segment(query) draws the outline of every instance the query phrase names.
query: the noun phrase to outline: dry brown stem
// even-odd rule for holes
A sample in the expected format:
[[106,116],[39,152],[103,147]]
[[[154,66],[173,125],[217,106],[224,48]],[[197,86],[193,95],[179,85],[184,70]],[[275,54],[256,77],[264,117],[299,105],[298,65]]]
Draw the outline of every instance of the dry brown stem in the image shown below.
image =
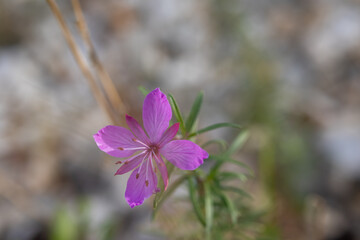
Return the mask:
[[125,107],[120,97],[112,80],[101,63],[96,52],[92,42],[90,36],[86,22],[81,8],[79,0],[72,0],[72,4],[77,22],[77,26],[80,33],[87,47],[89,59],[99,75],[99,79],[114,110],[122,116],[125,114]]
[[[100,62],[97,56],[90,38],[82,12],[78,1],[73,1],[73,5],[78,24],[78,28],[85,43],[88,48],[89,55],[91,63],[95,67],[97,75],[98,75],[101,83],[104,88],[106,95],[102,90],[102,89],[97,82],[93,72],[76,44],[69,28],[58,6],[54,0],[46,0],[59,24],[62,30],[63,34],[70,49],[77,63],[86,79],[87,79],[91,89],[98,103],[110,119],[113,124],[118,123],[119,115],[123,115],[125,111],[125,108],[117,92],[114,84]],[[116,113],[113,109],[117,109]]]

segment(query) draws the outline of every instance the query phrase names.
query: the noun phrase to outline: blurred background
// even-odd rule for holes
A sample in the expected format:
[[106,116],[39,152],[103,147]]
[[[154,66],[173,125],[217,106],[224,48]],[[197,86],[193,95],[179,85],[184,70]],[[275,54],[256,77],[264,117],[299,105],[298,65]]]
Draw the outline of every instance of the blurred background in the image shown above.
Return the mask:
[[[187,114],[199,90],[204,91],[205,96],[199,122],[202,127],[219,122],[231,122],[248,125],[251,137],[236,158],[247,163],[255,172],[255,177],[243,185],[252,196],[251,207],[267,212],[256,227],[260,239],[360,240],[360,2],[356,0],[208,0],[201,1],[179,0],[81,0],[82,6],[97,53],[115,83],[129,114],[140,120],[143,98],[138,85],[150,90],[156,87],[175,96],[182,111]],[[124,198],[127,176],[114,176],[116,160],[99,151],[91,136],[110,122],[99,107],[67,46],[58,24],[44,0],[0,0],[0,240],[139,239],[202,239],[202,228],[197,222],[181,191],[165,204],[156,220],[151,222],[152,200],[147,200],[142,206],[130,209]],[[70,1],[57,1],[77,41],[81,38],[76,32],[75,21]],[[203,139],[222,138],[230,142],[236,135],[236,130],[222,129],[204,135]],[[231,234],[227,239],[241,239]]]

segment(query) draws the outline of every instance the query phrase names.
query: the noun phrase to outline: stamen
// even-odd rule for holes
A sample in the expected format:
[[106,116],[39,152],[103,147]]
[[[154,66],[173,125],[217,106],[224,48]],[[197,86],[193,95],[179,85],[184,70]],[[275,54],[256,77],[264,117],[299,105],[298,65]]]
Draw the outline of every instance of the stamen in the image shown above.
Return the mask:
[[153,161],[152,160],[152,158],[151,153],[149,157],[149,158],[146,163],[146,170],[145,181],[146,179],[145,183],[148,182],[149,177],[148,179],[149,162]]
[[147,180],[145,182],[147,188],[149,185],[149,181]]
[[[138,154],[131,157],[132,158],[124,159],[124,160],[122,161],[117,161],[115,164],[120,164],[124,163],[123,164],[127,164],[134,159],[147,152],[145,151],[143,151]],[[124,161],[126,162],[124,162],[123,161],[126,160]]]
[[164,165],[163,160],[162,162],[160,158],[159,160],[160,156],[157,156],[153,150],[152,154],[153,153],[155,160],[157,163],[158,165],[159,163],[159,166],[163,167]]
[[[155,166],[154,168],[153,161],[151,161],[150,164],[151,164],[151,168],[156,170],[154,170],[156,174],[157,171],[157,169]],[[155,159],[155,162],[157,160],[157,156],[155,155],[153,155],[153,159]]]
[[[151,160],[150,165],[151,163],[151,167],[154,171],[156,175],[158,170],[157,168],[158,167],[154,166],[154,164]],[[157,163],[157,157],[158,156],[154,155],[154,158]]]
[[131,139],[135,142],[139,143],[146,147],[148,150],[149,146],[148,145],[139,140],[135,138]]
[[119,147],[117,148],[122,151],[125,150],[145,150],[148,148],[144,147],[131,148],[127,148]]
[[146,153],[142,161],[142,162],[139,167],[138,170],[136,177],[137,180],[139,176],[139,174],[140,172],[144,163],[145,158],[147,158],[149,154],[147,153]]

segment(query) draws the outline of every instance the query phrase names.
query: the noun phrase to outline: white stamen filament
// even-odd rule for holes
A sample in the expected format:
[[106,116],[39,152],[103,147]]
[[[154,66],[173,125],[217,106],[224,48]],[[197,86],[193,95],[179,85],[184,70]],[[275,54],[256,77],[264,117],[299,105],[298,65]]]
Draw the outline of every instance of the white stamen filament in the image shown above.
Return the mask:
[[146,169],[145,182],[148,186],[148,180],[149,180],[148,176],[149,162],[150,161],[151,162],[152,161],[152,157],[150,153],[149,159],[147,160]]
[[141,155],[145,154],[146,156],[146,151],[143,151],[139,153],[131,157],[131,158],[116,162],[116,164],[121,163],[127,164],[129,162],[133,160]]
[[157,162],[157,164],[161,165],[161,163],[162,163],[158,157],[153,150],[152,153],[156,162]]
[[[156,172],[156,169],[157,168],[154,168],[153,161],[150,162],[152,170],[154,170],[155,169]],[[156,155],[153,155],[156,162],[156,159],[157,161]]]
[[140,172],[145,161],[144,162],[145,158],[147,158],[149,154],[148,152],[147,152],[144,157],[141,163],[139,168],[138,169],[137,175],[138,174],[140,174]]
[[149,146],[141,141],[137,139],[134,138],[133,141],[141,144],[147,148],[149,148]]
[[154,151],[155,150],[152,150],[152,154],[154,159],[155,159],[156,162],[157,158],[157,157]]
[[124,148],[120,147],[117,149],[122,150],[145,150],[148,148],[144,147],[130,148]]

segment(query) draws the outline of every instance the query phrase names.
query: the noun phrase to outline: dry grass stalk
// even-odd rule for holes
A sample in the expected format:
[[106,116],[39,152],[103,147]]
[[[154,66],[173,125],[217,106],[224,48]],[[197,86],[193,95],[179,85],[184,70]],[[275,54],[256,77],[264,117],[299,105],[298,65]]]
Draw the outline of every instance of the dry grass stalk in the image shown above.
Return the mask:
[[[78,1],[72,1],[78,24],[78,28],[85,43],[88,49],[90,60],[96,71],[102,86],[104,87],[105,93],[99,85],[93,72],[85,59],[86,59],[79,49],[75,42],[70,30],[55,0],[46,0],[59,24],[62,30],[63,34],[70,49],[85,78],[87,79],[95,98],[100,106],[108,116],[112,123],[116,124],[121,122],[119,119],[120,115],[123,115],[125,111],[125,107],[120,98],[112,81],[100,62],[97,56],[90,38],[82,12]],[[117,108],[117,112],[113,110]]]
[[101,63],[96,52],[92,42],[90,36],[82,10],[80,4],[79,0],[72,0],[72,4],[77,22],[77,26],[80,33],[87,47],[89,59],[99,75],[100,81],[114,110],[122,116],[125,114],[125,107],[119,95],[113,82]]

